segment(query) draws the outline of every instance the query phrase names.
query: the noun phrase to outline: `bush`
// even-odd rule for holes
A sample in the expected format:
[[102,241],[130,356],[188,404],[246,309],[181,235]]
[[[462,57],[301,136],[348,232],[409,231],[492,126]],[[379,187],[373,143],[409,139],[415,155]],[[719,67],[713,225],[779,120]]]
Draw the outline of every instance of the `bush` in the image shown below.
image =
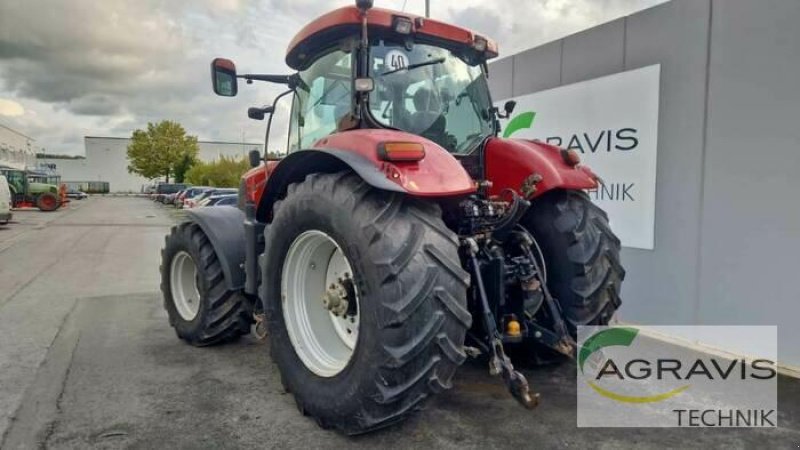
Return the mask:
[[194,185],[202,186],[237,188],[239,185],[241,176],[250,168],[249,163],[245,158],[236,158],[221,156],[219,159],[210,163],[198,162],[191,167],[186,174],[186,181]]

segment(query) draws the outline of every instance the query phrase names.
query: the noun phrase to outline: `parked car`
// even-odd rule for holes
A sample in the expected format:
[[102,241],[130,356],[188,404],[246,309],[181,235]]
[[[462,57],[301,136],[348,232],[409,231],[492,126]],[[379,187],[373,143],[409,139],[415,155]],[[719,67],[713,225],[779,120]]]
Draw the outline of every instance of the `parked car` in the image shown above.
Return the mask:
[[177,194],[178,193],[169,193],[171,194],[166,194],[162,199],[162,203],[170,205],[174,204],[174,200]]
[[88,198],[88,194],[84,192],[75,189],[69,188],[68,189],[66,194],[67,198],[74,199],[82,200]]
[[185,200],[184,208],[193,208],[198,206],[200,202],[209,197],[213,195],[236,194],[239,190],[232,188],[212,188],[214,189],[209,189],[189,199]]
[[190,185],[183,183],[162,183],[157,186],[155,192],[153,196],[153,200],[163,203],[166,203],[166,199],[168,195],[177,193],[179,191],[184,189]]
[[176,203],[178,199],[186,190],[187,189],[183,189],[174,194],[168,203],[171,205],[176,206]]
[[198,205],[198,207],[217,206],[236,205],[238,196],[237,194],[224,194],[222,195],[213,195],[202,200]]
[[2,175],[0,175],[0,224],[6,225],[10,221],[12,217],[11,209],[12,201],[11,194],[7,179]]
[[174,205],[179,209],[184,207],[185,200],[193,197],[207,190],[214,189],[210,187],[199,186],[195,186],[186,189],[180,192],[176,197],[174,201]]
[[238,195],[226,195],[219,199],[213,206],[233,206],[233,207],[237,206],[238,200]]

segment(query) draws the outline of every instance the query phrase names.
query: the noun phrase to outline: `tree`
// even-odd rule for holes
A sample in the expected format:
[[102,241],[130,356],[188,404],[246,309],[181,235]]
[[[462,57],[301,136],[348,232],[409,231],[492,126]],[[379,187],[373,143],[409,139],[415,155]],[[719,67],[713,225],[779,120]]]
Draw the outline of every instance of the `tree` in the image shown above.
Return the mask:
[[219,159],[211,163],[199,162],[192,166],[186,174],[186,180],[193,185],[219,187],[229,187],[234,188],[239,186],[241,176],[250,168],[248,160],[244,158],[236,158],[221,156]]
[[185,176],[189,169],[196,163],[196,159],[190,155],[186,154],[181,160],[174,168],[174,177],[176,183],[183,183],[185,179]]
[[179,123],[166,120],[156,124],[148,123],[146,130],[135,130],[132,135],[132,140],[127,149],[127,155],[129,162],[128,171],[152,179],[164,176],[167,183],[171,175],[175,176],[177,182],[181,182],[188,169],[196,162],[199,149],[196,136],[186,136],[186,131]]

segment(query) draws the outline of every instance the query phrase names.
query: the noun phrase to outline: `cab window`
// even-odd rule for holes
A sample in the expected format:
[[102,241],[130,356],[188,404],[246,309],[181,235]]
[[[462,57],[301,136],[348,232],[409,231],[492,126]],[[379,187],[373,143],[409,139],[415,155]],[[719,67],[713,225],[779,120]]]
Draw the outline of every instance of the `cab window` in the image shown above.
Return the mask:
[[289,135],[289,151],[310,148],[318,140],[339,130],[350,114],[352,101],[351,82],[352,54],[340,50],[336,50],[318,59],[307,69],[298,74],[302,81],[296,90],[292,107]]
[[13,171],[9,171],[6,175],[9,185],[13,187],[16,193],[20,193],[24,192],[25,176],[23,172]]

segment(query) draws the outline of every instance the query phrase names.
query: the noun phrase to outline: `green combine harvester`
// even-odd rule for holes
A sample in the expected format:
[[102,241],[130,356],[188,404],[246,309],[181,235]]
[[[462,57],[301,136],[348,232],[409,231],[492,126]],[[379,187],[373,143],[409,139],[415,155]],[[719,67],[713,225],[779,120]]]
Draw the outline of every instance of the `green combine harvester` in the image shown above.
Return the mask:
[[36,207],[42,211],[55,211],[66,202],[66,191],[60,183],[60,176],[37,171],[32,171],[17,169],[5,166],[0,166],[0,173],[7,178],[12,196],[12,207],[16,208],[29,207]]

